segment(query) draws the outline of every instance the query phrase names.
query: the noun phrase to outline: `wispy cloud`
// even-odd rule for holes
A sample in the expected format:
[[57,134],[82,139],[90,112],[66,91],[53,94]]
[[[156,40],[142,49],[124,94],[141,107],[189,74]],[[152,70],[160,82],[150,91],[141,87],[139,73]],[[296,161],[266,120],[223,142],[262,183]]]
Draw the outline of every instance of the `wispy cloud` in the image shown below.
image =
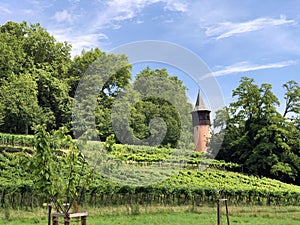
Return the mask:
[[[108,43],[108,37],[104,33],[106,29],[119,29],[126,23],[140,24],[144,23],[144,19],[141,18],[144,9],[151,5],[160,4],[161,10],[172,12],[186,12],[188,5],[182,0],[128,0],[124,1],[120,0],[115,0],[101,1],[103,0],[94,1],[93,5],[93,9],[85,8],[81,8],[77,11],[74,10],[79,8],[80,0],[69,0],[72,6],[61,11],[57,11],[51,17],[55,22],[50,30],[53,30],[53,35],[60,41],[67,41],[73,45],[72,52],[73,55],[80,54],[81,50],[99,47],[105,42]],[[81,27],[85,27],[82,29],[77,29],[79,23]],[[28,0],[32,2],[36,0]],[[64,31],[63,27],[67,27]]]
[[139,20],[135,21],[135,24],[143,24],[145,22],[142,20]]
[[213,37],[218,40],[219,39],[227,38],[235,35],[261,30],[270,27],[272,27],[284,25],[292,25],[296,24],[296,20],[287,20],[285,16],[281,15],[279,19],[269,18],[260,18],[253,20],[245,22],[236,23],[230,22],[219,23],[216,25],[206,27],[206,29],[205,34],[210,37]]
[[69,23],[72,23],[74,19],[74,16],[67,11],[68,10],[64,10],[59,12],[58,13],[57,11],[53,17],[53,19],[54,19],[58,22],[65,22],[65,21]]
[[183,12],[187,11],[187,5],[184,1],[176,0],[130,0],[124,1],[116,0],[112,0],[107,2],[104,9],[98,17],[93,26],[99,29],[100,28],[109,27],[118,28],[122,26],[114,24],[120,22],[132,19],[138,16],[141,11],[148,6],[158,3],[164,3],[164,10],[179,12]]
[[0,4],[0,13],[1,11],[8,14],[11,14],[12,12],[10,9],[4,6],[1,6]]
[[267,69],[271,69],[287,67],[293,65],[294,65],[297,63],[293,60],[287,60],[289,61],[284,61],[273,63],[259,65],[251,63],[247,61],[240,62],[229,66],[225,66],[223,69],[213,72],[213,75],[216,76],[222,76],[230,74],[240,73],[252,71]]
[[54,2],[53,4],[53,1],[47,1],[31,0],[26,0],[26,3],[27,1],[30,5],[31,3],[31,6],[35,8],[36,11],[37,9],[41,11],[42,11],[53,6]]
[[67,0],[72,4],[78,4],[80,1],[81,0]]
[[[171,11],[184,12],[187,10],[187,5],[184,1],[180,0],[129,0],[125,1],[115,0],[111,0],[101,4],[101,11],[98,11],[97,16],[93,18],[93,21],[89,21],[90,23],[84,31],[84,33],[78,31],[76,36],[74,32],[58,29],[54,31],[54,35],[58,40],[63,41],[67,40],[68,42],[72,44],[72,54],[77,55],[81,53],[82,49],[86,49],[95,48],[101,46],[101,42],[103,45],[104,39],[107,43],[108,37],[100,31],[105,28],[118,29],[122,27],[122,22],[131,20],[134,23],[139,24],[144,22],[138,18],[139,14],[148,6],[153,4],[160,3],[164,4],[163,9],[167,11]],[[61,22],[67,21],[71,24],[74,19],[76,20],[76,15],[72,15],[71,13],[66,10],[56,13],[53,17],[56,21]]]
[[167,10],[181,12],[186,12],[188,8],[186,3],[183,1],[171,0],[167,1],[169,0],[165,1],[161,1],[166,3],[165,9]]

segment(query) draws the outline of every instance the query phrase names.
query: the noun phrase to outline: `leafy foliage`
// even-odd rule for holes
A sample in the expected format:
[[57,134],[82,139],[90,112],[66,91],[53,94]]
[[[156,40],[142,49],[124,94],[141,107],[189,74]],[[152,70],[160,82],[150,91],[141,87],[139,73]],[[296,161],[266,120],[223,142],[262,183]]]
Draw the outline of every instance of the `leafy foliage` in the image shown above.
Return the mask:
[[34,147],[34,136],[32,135],[20,135],[12,134],[0,133],[0,145],[3,146],[11,146],[28,147]]
[[[192,111],[192,106],[188,101],[185,93],[186,88],[176,76],[170,76],[165,69],[161,69],[151,70],[150,68],[146,68],[139,73],[136,77],[136,79],[133,84],[133,88],[140,94],[139,99],[132,108],[131,113],[130,127],[132,128],[134,134],[140,139],[145,139],[152,135],[162,136],[163,126],[154,118],[159,118],[164,121],[166,128],[166,133],[160,145],[166,146],[188,148],[190,143],[192,143],[192,135],[191,128],[192,128],[190,111]],[[151,127],[149,130],[149,126],[152,121]]]
[[217,118],[214,122],[215,126],[221,128],[220,132],[214,135],[211,142],[212,146],[218,141],[218,136],[225,134],[223,143],[217,158],[242,164],[246,172],[252,174],[274,178],[287,182],[291,182],[299,184],[300,159],[299,148],[299,131],[296,126],[299,115],[299,85],[294,81],[290,81],[283,85],[286,90],[285,98],[286,102],[285,109],[282,116],[277,110],[276,106],[279,106],[279,102],[276,96],[272,92],[270,84],[262,84],[260,87],[254,83],[253,79],[245,77],[241,79],[240,84],[233,92],[233,97],[236,97],[236,102],[231,103],[230,106],[216,114],[225,118],[227,126],[219,122],[221,118]]
[[[91,177],[92,171],[87,165],[84,159],[70,135],[66,135],[68,131],[64,126],[51,134],[46,131],[46,125],[40,125],[36,127],[36,132],[35,136],[29,135],[22,135],[0,134],[0,144],[5,150],[0,152],[0,169],[2,175],[0,181],[0,189],[13,195],[15,193],[17,199],[21,193],[21,199],[25,198],[24,194],[29,196],[33,193],[39,204],[46,201],[53,202],[57,209],[67,214],[69,208],[62,207],[64,202],[71,202],[79,197],[80,192],[83,187],[88,187],[89,178]],[[31,200],[27,202],[25,200],[20,204],[25,204],[33,206],[34,202]],[[24,151],[22,147],[28,147]]]
[[29,127],[36,123],[40,122],[41,113],[42,109],[39,107],[37,99],[37,86],[35,82],[29,74],[25,74],[18,77],[14,75],[9,76],[6,81],[3,81],[3,83],[0,87],[0,101],[2,104],[4,109],[2,112],[4,116],[4,122],[2,128],[3,130],[7,130],[14,133],[19,132],[24,133],[28,133]]
[[11,133],[33,133],[32,126],[42,122],[48,124],[50,129],[53,129],[63,125],[67,125],[70,120],[70,107],[71,99],[68,95],[69,87],[65,79],[71,62],[70,51],[70,46],[66,43],[59,43],[43,28],[38,24],[33,24],[8,22],[0,27],[0,48],[3,49],[0,59],[0,89],[1,87],[0,105],[3,109],[0,116],[3,122],[0,126],[0,130]]

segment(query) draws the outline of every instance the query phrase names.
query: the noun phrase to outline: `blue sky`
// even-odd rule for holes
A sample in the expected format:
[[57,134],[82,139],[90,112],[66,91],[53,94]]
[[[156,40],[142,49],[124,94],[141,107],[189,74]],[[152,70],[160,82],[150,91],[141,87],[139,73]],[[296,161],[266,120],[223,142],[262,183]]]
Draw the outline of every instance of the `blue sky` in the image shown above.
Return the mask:
[[[299,75],[300,69],[300,5],[298,0],[277,1],[271,0],[197,0],[123,0],[92,0],[88,1],[78,0],[49,0],[45,1],[29,0],[1,0],[0,5],[0,25],[10,21],[20,22],[24,20],[33,23],[39,23],[49,31],[59,41],[67,41],[73,45],[73,55],[79,54],[83,48],[88,49],[98,47],[104,51],[108,51],[120,45],[135,41],[150,40],[159,40],[172,42],[189,49],[198,55],[209,67],[218,81],[226,103],[230,103],[232,90],[236,88],[241,77],[246,76],[254,78],[258,84],[270,82],[273,86],[273,90],[283,104],[283,93],[282,84],[290,80],[294,80],[300,83]],[[189,94],[191,100],[195,99],[196,85],[191,82],[187,75],[180,74],[181,78],[185,80],[185,84],[190,89]],[[172,75],[180,72],[170,68]]]

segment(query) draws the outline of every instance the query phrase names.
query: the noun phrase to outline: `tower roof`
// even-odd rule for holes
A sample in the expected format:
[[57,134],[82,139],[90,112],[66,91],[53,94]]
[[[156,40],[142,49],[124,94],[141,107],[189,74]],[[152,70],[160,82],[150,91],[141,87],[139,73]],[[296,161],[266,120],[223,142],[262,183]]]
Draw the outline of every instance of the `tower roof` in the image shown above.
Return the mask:
[[201,93],[199,89],[198,94],[194,110],[192,111],[211,111],[211,110],[207,108],[201,96]]

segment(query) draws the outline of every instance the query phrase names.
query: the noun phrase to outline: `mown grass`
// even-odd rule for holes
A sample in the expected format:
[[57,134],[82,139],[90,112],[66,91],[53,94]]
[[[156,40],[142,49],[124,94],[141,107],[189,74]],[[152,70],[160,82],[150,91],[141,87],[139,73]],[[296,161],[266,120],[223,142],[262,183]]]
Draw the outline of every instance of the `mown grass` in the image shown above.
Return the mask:
[[[175,207],[144,207],[136,206],[130,207],[121,206],[117,207],[95,208],[80,209],[82,211],[89,211],[89,216],[87,220],[87,224],[92,225],[175,225],[181,225],[185,224],[192,225],[212,225],[217,224],[216,208],[210,207],[200,207],[192,208],[187,206]],[[233,225],[237,224],[242,225],[248,225],[252,224],[261,225],[300,225],[300,207],[265,207],[256,206],[246,207],[229,206],[230,218],[230,223]],[[47,209],[38,209],[31,211],[12,210],[2,209],[0,212],[0,225],[18,225],[47,224]],[[222,224],[226,224],[225,212],[222,210]],[[71,224],[78,224],[80,223],[72,222]]]

